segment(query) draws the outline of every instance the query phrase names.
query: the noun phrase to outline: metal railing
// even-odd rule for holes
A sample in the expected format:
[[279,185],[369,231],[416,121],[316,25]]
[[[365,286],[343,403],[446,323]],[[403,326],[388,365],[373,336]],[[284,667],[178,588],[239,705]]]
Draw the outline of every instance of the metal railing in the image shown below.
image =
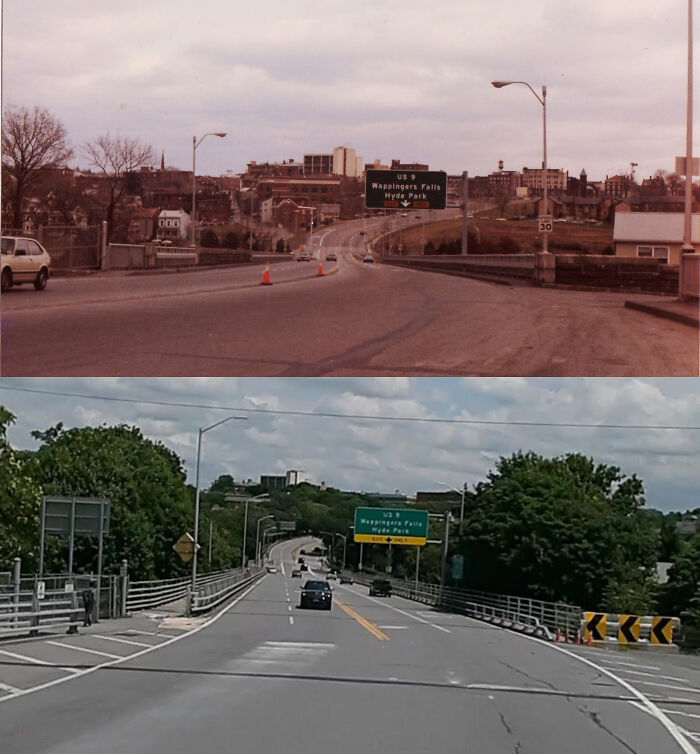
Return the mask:
[[34,591],[18,591],[0,594],[0,637],[8,637],[24,634],[37,635],[39,631],[52,631],[67,628],[69,633],[76,633],[81,621],[81,611],[76,593],[53,590],[48,590],[40,594]]
[[463,614],[492,623],[550,639],[558,632],[564,635],[573,637],[578,633],[581,617],[581,607],[564,603],[555,603],[530,598],[459,589],[410,580],[402,580],[379,574],[354,574],[353,578],[358,583],[368,585],[374,577],[388,578],[392,586],[392,592],[411,600],[434,606],[445,611]]
[[261,578],[266,572],[265,568],[254,566],[242,572],[238,570],[229,572],[215,579],[198,581],[196,589],[191,592],[187,611],[194,614],[204,612],[217,606],[234,594]]

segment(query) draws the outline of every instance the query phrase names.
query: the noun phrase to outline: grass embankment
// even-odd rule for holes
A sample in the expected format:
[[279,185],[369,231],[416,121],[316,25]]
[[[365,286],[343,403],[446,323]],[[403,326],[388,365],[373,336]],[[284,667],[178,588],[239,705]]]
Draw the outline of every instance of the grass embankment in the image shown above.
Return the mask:
[[[542,234],[537,232],[537,219],[498,221],[493,210],[476,216],[469,220],[469,235],[470,253],[492,253],[502,251],[516,251],[513,242],[517,243],[521,252],[539,251],[542,247]],[[613,228],[611,224],[595,225],[586,224],[556,223],[549,239],[550,250],[554,252],[600,254],[613,245],[612,238]],[[425,224],[424,237],[436,249],[443,243],[449,244],[461,240],[462,218],[453,218]],[[421,254],[422,224],[418,223],[400,232],[400,240],[404,254]],[[392,231],[386,238],[397,254],[399,242],[399,231]]]

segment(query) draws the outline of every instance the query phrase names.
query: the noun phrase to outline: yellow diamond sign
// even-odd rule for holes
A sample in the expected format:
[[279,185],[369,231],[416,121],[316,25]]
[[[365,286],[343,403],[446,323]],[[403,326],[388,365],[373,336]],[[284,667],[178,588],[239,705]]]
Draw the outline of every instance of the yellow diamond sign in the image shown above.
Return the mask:
[[[173,550],[180,556],[183,561],[187,563],[194,557],[195,549],[195,545],[194,538],[188,533],[184,533],[173,546]],[[199,544],[196,549],[200,549]]]

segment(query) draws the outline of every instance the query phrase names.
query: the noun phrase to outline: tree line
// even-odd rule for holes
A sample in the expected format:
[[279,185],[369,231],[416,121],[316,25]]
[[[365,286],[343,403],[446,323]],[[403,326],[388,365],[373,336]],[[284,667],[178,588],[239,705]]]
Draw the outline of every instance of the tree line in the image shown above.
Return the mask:
[[[460,537],[457,525],[452,524],[448,562],[461,555],[464,572],[454,579],[449,568],[446,582],[452,586],[572,603],[586,609],[651,614],[683,615],[686,621],[700,621],[700,531],[683,534],[678,530],[679,512],[665,514],[645,507],[644,486],[640,478],[577,453],[549,458],[523,451],[499,459],[485,479],[465,494],[465,516]],[[41,498],[47,494],[110,498],[112,519],[104,550],[105,572],[117,572],[121,559],[128,558],[130,576],[139,579],[169,578],[189,571],[171,549],[183,532],[192,531],[195,489],[187,483],[182,459],[164,444],[146,439],[137,427],[124,425],[66,429],[61,424],[31,433],[40,444],[35,451],[13,450],[6,436],[15,416],[0,405],[0,570],[11,570],[13,557],[22,557],[23,573],[34,573],[38,565]],[[330,547],[334,539],[323,532],[346,536],[345,555],[348,567],[358,568],[360,552],[351,535],[356,507],[379,505],[367,495],[306,484],[271,490],[250,484],[246,491],[251,497],[269,491],[269,500],[249,503],[245,558],[254,558],[257,519],[270,515],[278,521],[296,521],[296,532],[322,536]],[[226,494],[239,488],[230,475],[222,475],[201,493],[200,570],[232,568],[242,563],[244,505],[227,503]],[[419,576],[422,581],[440,582],[441,545],[421,547]],[[399,578],[415,578],[416,547],[393,547],[392,574]],[[45,559],[45,572],[66,572],[67,541],[48,536]],[[77,538],[75,556],[75,572],[96,571],[97,542],[90,538]],[[367,570],[384,573],[388,564],[386,546],[364,545],[362,562]],[[656,561],[671,562],[668,584],[657,583]],[[336,536],[331,557],[340,564],[344,547],[342,537]],[[435,502],[427,506],[432,513],[445,513],[450,503]],[[442,523],[431,524],[430,539],[441,539]]]

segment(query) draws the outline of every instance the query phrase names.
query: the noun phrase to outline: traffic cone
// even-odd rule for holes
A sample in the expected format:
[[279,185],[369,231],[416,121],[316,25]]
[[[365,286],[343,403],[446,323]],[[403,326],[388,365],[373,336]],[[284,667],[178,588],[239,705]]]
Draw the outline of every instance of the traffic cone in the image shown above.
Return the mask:
[[319,257],[319,265],[317,273],[317,276],[324,276],[323,267],[322,261]]
[[270,263],[268,262],[264,271],[263,277],[261,285],[271,285],[270,268]]
[[576,642],[575,642],[577,645],[581,645],[581,637],[579,633],[576,637]]
[[561,643],[562,641],[562,635],[559,629],[557,629],[556,634],[556,640],[555,638],[556,643]]
[[592,634],[591,636],[590,632],[587,636],[586,642],[587,646],[593,646]]

